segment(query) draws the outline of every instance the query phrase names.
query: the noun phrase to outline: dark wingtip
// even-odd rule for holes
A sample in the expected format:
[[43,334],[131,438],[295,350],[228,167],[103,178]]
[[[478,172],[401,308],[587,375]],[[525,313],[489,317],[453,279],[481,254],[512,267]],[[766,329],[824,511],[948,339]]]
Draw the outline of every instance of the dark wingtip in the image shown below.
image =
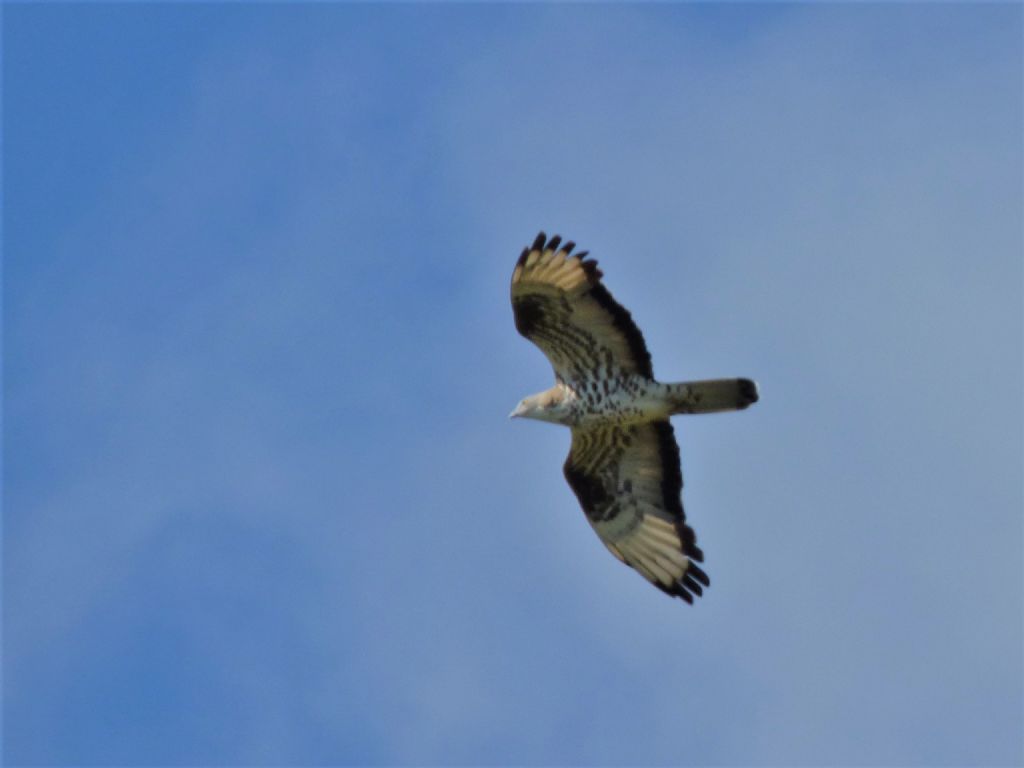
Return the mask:
[[738,380],[738,385],[740,400],[740,407],[745,408],[759,401],[759,394],[757,385],[753,380],[742,378]]
[[691,577],[702,584],[706,587],[710,587],[710,580],[706,573],[701,568],[691,561],[688,566],[685,576],[687,577]]
[[693,595],[680,585],[676,583],[673,590],[666,589],[662,587],[663,591],[672,596],[681,598],[690,605],[693,605],[694,601]]
[[681,583],[683,587],[698,596],[702,596],[703,592],[703,588],[693,577],[689,572],[683,576]]
[[691,562],[688,568],[679,581],[667,586],[659,582],[652,582],[658,589],[671,597],[680,598],[690,605],[694,604],[694,597],[701,597],[705,588],[710,587],[710,581],[706,573],[700,568]]
[[594,281],[600,280],[604,275],[598,267],[598,263],[595,259],[582,260],[586,256],[588,252],[584,251],[577,254],[577,257],[581,259],[581,264],[587,277]]
[[556,250],[561,243],[562,239],[560,235],[554,235],[550,240],[545,246],[545,250]]
[[543,251],[547,238],[545,233],[542,230],[536,237],[532,245],[524,248],[517,262],[517,266],[524,266],[530,252],[535,251]]
[[575,243],[572,241],[568,241],[562,246],[561,250],[564,254],[568,256],[572,251],[575,247]]

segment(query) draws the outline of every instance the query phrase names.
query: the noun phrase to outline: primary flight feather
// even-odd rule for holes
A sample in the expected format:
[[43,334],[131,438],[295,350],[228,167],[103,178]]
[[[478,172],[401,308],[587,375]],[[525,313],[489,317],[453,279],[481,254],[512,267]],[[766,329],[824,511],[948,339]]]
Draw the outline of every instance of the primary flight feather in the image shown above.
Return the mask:
[[758,400],[757,387],[752,380],[740,378],[664,384],[655,380],[647,347],[629,312],[616,302],[602,283],[596,260],[584,258],[588,252],[573,253],[575,244],[554,236],[549,240],[542,231],[518,259],[510,286],[516,329],[544,352],[554,368],[556,383],[552,388],[524,399],[510,415],[561,424],[572,428],[572,445],[564,467],[564,475],[598,536],[612,553],[666,593],[691,603],[711,582],[698,564],[704,557],[686,520],[681,500],[682,478],[678,448],[669,415],[744,409]]

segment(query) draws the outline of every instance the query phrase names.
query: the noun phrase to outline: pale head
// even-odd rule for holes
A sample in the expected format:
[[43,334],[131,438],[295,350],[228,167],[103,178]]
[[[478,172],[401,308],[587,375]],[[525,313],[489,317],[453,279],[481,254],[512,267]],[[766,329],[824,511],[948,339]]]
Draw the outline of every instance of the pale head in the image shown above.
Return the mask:
[[566,424],[572,415],[563,388],[556,386],[543,392],[529,396],[523,399],[509,415],[509,418],[528,418],[555,423]]

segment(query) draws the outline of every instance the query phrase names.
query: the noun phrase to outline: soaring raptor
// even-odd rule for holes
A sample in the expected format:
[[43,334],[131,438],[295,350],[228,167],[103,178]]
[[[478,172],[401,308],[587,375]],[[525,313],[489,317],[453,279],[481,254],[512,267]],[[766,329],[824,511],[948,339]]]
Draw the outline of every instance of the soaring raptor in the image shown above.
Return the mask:
[[647,347],[629,312],[616,302],[602,283],[596,260],[584,258],[588,252],[571,253],[576,245],[542,233],[519,256],[510,284],[516,329],[544,352],[554,368],[556,383],[551,389],[523,399],[509,416],[537,419],[571,427],[572,445],[563,472],[592,526],[610,552],[666,593],[692,603],[711,582],[698,564],[704,560],[693,530],[687,525],[681,499],[682,480],[679,453],[669,415],[744,409],[759,399],[755,382],[742,378],[673,383],[655,381]]

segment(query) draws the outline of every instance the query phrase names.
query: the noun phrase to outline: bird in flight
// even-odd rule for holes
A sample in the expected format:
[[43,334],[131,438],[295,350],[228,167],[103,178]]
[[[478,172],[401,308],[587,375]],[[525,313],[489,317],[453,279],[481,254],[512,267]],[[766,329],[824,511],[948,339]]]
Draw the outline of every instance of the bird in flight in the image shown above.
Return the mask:
[[520,255],[511,279],[511,298],[517,331],[540,348],[554,367],[555,386],[521,400],[509,417],[530,418],[571,427],[572,443],[563,471],[589,522],[610,552],[664,592],[690,603],[711,583],[699,564],[704,558],[693,530],[687,525],[681,498],[682,480],[679,451],[669,417],[676,414],[706,413],[744,409],[759,399],[756,384],[745,377],[664,384],[654,379],[649,351],[629,312],[616,302],[601,281],[602,273],[586,251],[572,254],[575,244],[541,234]]

